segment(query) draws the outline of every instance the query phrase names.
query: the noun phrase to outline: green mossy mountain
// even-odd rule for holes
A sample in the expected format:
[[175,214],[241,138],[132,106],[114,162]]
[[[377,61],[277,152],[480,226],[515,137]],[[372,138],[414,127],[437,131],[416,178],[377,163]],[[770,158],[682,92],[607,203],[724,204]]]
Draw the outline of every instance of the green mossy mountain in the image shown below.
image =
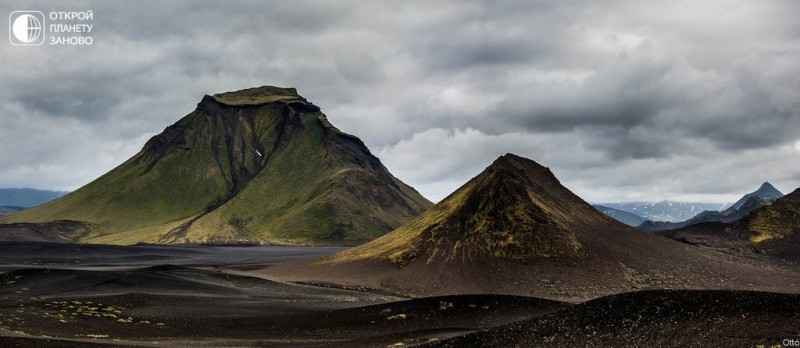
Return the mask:
[[373,239],[399,226],[428,209],[432,204],[413,189],[393,176],[357,137],[342,132],[330,124],[319,108],[297,94],[296,89],[266,86],[204,97],[195,110],[148,141],[141,151],[124,163],[93,182],[62,198],[2,219],[1,223],[71,220],[90,224],[93,228],[72,236],[76,242],[122,244],[149,243],[270,243],[353,244]]

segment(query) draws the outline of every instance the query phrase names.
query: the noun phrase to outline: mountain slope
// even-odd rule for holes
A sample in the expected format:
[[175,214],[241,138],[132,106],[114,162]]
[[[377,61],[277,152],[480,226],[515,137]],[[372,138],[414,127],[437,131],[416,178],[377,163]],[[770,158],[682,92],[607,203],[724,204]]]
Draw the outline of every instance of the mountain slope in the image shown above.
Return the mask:
[[721,287],[751,284],[753,288],[773,289],[783,285],[783,279],[800,280],[800,275],[792,273],[788,275],[764,265],[734,259],[728,255],[710,252],[639,231],[605,216],[561,185],[550,170],[522,157],[508,154],[499,158],[481,173],[415,220],[376,240],[322,259],[274,265],[261,271],[262,275],[282,280],[376,288],[419,296],[470,293],[499,293],[573,300],[591,298],[613,293],[649,288]]
[[194,111],[148,141],[138,154],[100,178],[63,198],[0,220],[0,222],[45,222],[57,220],[72,220],[92,224],[91,232],[73,236],[80,242],[131,244],[141,242],[164,243],[246,243],[279,242],[325,244],[351,244],[373,239],[425,211],[431,204],[414,190],[391,175],[358,138],[340,131],[331,125],[319,108],[298,95],[295,89],[265,86],[204,97]]
[[640,216],[626,211],[600,205],[593,205],[594,208],[610,217],[614,218],[614,219],[632,227],[636,227],[647,221],[647,220]]
[[766,181],[755,191],[747,194],[730,207],[721,211],[705,211],[685,221],[677,222],[673,222],[653,221],[649,220],[638,226],[639,229],[646,231],[660,231],[677,229],[696,224],[710,222],[731,222],[746,216],[758,208],[769,205],[777,199],[783,196],[783,194]]

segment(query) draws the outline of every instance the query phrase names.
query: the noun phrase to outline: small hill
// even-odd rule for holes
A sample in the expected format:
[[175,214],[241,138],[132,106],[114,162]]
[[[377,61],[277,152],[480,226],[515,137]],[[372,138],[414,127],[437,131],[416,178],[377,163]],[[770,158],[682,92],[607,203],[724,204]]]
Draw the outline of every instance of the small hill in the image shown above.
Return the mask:
[[768,289],[783,289],[800,275],[771,269],[767,265],[734,259],[728,255],[711,252],[639,231],[606,216],[561,185],[549,169],[523,157],[507,154],[497,159],[481,173],[418,218],[374,241],[321,259],[275,265],[263,270],[262,275],[283,280],[374,288],[418,296],[475,293],[511,294],[557,299],[579,300],[615,293],[648,288],[710,288],[740,286]]
[[205,96],[195,110],[148,141],[138,154],[93,182],[66,196],[43,205],[0,219],[0,223],[45,223],[58,220],[77,221],[90,226],[88,231],[83,228],[68,237],[82,243],[135,244],[140,242],[157,243],[266,243],[355,244],[373,239],[401,225],[429,208],[432,204],[413,189],[393,176],[357,137],[342,132],[331,124],[318,107],[299,95],[295,89],[264,86],[238,91]]
[[630,226],[635,227],[639,226],[647,220],[640,216],[626,211],[600,205],[593,205],[594,208],[610,217],[623,223]]

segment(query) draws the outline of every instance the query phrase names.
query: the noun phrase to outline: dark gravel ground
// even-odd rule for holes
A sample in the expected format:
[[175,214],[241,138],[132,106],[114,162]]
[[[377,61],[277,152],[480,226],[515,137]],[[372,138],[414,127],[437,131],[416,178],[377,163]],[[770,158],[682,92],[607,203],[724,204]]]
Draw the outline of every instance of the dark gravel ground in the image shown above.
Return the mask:
[[556,346],[561,347],[749,347],[781,345],[784,339],[800,339],[800,295],[736,291],[666,291],[659,290],[628,293],[610,296],[586,302],[573,307],[531,319],[473,333],[428,345],[432,347],[538,347]]

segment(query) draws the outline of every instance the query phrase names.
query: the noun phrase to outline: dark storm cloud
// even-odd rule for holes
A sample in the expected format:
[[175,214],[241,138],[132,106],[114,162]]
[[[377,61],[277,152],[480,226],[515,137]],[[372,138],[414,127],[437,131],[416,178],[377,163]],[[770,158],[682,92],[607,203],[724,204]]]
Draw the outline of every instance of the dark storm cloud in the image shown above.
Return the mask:
[[517,33],[509,35],[489,35],[483,31],[472,33],[468,29],[452,36],[438,37],[438,39],[425,42],[419,51],[427,53],[427,72],[434,74],[445,74],[457,72],[464,72],[483,67],[512,66],[530,63],[542,57],[550,55],[557,46],[549,42],[536,42],[537,38],[532,36],[528,33]]
[[50,83],[43,81],[59,77],[55,76],[47,76],[43,79],[25,81],[15,84],[10,96],[28,109],[40,111],[51,117],[76,117],[88,120],[95,120],[107,118],[110,110],[119,103],[124,97],[121,92],[114,89],[116,74],[94,74],[81,79],[65,79],[59,83]]
[[560,131],[589,126],[616,126],[628,129],[649,123],[663,110],[676,102],[674,87],[662,83],[665,76],[669,74],[671,67],[661,64],[633,64],[627,67],[625,62],[617,62],[618,66],[607,72],[586,78],[581,85],[568,86],[562,89],[538,89],[519,94],[499,105],[497,112],[507,114],[514,125],[534,129]]
[[367,2],[337,1],[141,1],[136,3],[96,1],[62,3],[17,1],[0,4],[4,14],[16,9],[94,10],[95,44],[90,47],[13,48],[10,44],[1,45],[0,94],[0,185],[74,189],[135,154],[147,139],[192,110],[202,95],[266,84],[297,87],[304,96],[321,106],[339,128],[362,137],[393,172],[436,201],[505,152],[516,152],[550,166],[563,182],[587,199],[599,201],[657,199],[730,200],[768,179],[786,192],[800,185],[794,159],[800,156],[800,42],[800,3],[792,1],[742,2],[733,7],[726,1],[596,1],[503,1],[495,2],[417,1]]

